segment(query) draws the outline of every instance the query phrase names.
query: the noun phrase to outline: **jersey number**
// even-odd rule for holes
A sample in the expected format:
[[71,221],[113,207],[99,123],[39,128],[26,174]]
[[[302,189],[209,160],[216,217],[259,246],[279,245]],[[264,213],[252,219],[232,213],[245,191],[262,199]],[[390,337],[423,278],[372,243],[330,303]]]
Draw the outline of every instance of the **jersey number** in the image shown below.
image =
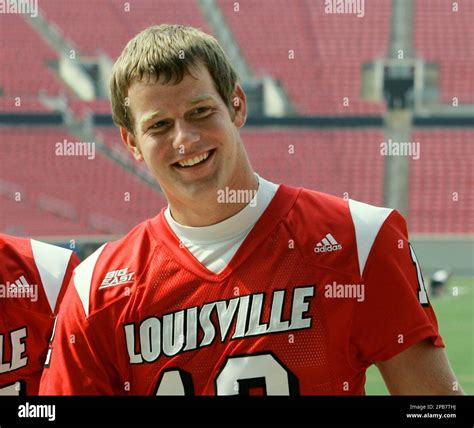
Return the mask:
[[[292,373],[270,353],[254,355],[228,357],[226,362],[215,379],[215,387],[216,395],[249,395],[251,390],[255,388],[261,388],[265,395],[299,395],[299,387],[297,377]],[[180,369],[170,369],[163,372],[158,382],[155,395],[194,395],[194,389],[192,379],[190,374]]]
[[411,245],[409,243],[411,257],[416,269],[418,282],[418,297],[420,302],[422,306],[429,306],[429,303],[427,293],[425,286],[424,281],[419,264],[414,251]]

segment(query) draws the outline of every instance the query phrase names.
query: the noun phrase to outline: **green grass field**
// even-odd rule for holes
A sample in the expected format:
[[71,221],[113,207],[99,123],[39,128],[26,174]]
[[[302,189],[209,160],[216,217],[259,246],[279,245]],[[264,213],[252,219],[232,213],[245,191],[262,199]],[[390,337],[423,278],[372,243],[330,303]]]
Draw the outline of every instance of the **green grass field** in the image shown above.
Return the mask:
[[[474,395],[474,278],[459,278],[452,278],[444,295],[437,298],[432,298],[431,302],[437,316],[440,332],[444,341],[450,362],[466,394]],[[376,367],[372,366],[367,370],[366,395],[388,395],[387,390],[380,374]],[[457,290],[458,296],[453,295]]]

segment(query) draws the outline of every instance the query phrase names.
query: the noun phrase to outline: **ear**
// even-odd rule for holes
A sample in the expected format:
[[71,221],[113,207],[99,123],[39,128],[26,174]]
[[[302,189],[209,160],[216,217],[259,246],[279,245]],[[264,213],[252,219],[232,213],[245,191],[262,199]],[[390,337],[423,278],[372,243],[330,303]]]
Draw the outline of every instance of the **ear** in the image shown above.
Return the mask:
[[125,145],[127,149],[137,161],[143,161],[143,157],[141,153],[140,149],[137,143],[135,136],[126,129],[127,128],[120,127],[120,132],[122,141]]
[[233,115],[233,119],[234,125],[238,128],[243,127],[246,121],[247,115],[247,107],[246,96],[244,91],[242,87],[238,84],[236,84],[235,88],[232,94],[232,102],[231,107]]

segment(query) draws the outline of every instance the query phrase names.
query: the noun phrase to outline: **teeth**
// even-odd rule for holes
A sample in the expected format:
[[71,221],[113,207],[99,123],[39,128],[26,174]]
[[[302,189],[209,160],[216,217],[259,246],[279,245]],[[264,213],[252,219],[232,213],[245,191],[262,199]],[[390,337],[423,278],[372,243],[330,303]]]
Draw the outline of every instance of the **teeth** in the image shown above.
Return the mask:
[[195,157],[193,158],[189,158],[178,162],[180,166],[185,167],[187,167],[192,166],[201,162],[205,160],[209,157],[209,152],[207,152],[203,154]]

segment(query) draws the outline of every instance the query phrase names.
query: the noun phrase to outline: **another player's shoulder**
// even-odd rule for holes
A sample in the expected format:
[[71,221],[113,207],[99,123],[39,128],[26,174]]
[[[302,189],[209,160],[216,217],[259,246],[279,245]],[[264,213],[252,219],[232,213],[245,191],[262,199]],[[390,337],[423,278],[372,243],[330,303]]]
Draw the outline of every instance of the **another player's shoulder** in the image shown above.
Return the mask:
[[30,240],[26,238],[18,237],[4,234],[0,234],[0,252],[2,256],[2,259],[9,257],[19,257],[24,258],[31,257],[31,247]]
[[[11,284],[10,289],[15,288],[24,292],[26,286],[32,288],[41,286],[51,311],[55,311],[62,288],[72,270],[78,263],[77,257],[71,250],[32,239],[0,234],[0,254],[2,261],[0,268],[0,278],[2,282]],[[26,304],[27,300],[23,299],[14,299],[15,304]]]
[[123,237],[117,240],[106,243],[101,246],[77,267],[74,274],[74,286],[80,299],[85,315],[89,316],[95,312],[104,308],[111,304],[129,296],[136,287],[136,281],[140,274],[146,267],[152,255],[156,242],[150,231],[150,219],[138,225]]
[[73,251],[69,249],[64,248],[33,239],[8,235],[4,234],[0,234],[0,251],[2,255],[2,258],[13,257],[17,257],[26,260],[30,259],[32,261],[37,262],[37,264],[50,266],[54,268],[58,265],[68,262],[71,258]]

